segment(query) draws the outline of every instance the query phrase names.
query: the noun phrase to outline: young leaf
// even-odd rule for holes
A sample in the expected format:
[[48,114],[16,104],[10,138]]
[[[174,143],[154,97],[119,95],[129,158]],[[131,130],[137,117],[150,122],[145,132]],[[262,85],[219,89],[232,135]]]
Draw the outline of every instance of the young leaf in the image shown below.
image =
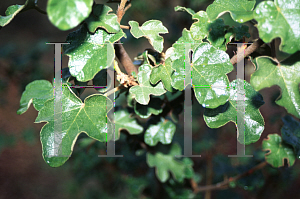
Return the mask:
[[189,158],[185,158],[181,161],[175,159],[175,155],[181,155],[181,150],[180,146],[176,143],[177,144],[172,144],[171,148],[168,154],[164,154],[160,152],[158,152],[153,155],[151,153],[147,153],[146,160],[149,167],[156,167],[155,171],[156,175],[161,182],[166,182],[169,178],[169,172],[171,172],[173,177],[179,182],[181,182],[186,178],[191,178],[191,173],[193,173],[192,164],[192,163],[193,162],[189,161]]
[[149,40],[150,43],[154,48],[156,50],[159,52],[162,52],[163,48],[163,37],[158,34],[164,34],[169,32],[165,26],[164,27],[161,21],[155,20],[150,20],[146,22],[140,27],[139,28],[139,23],[135,21],[129,21],[129,24],[131,27],[130,31],[132,35],[136,38],[145,37]]
[[139,85],[131,87],[129,91],[134,97],[138,103],[145,105],[146,105],[149,103],[150,99],[150,95],[153,95],[158,96],[164,94],[166,91],[163,86],[162,82],[160,82],[156,85],[154,86],[150,84],[150,79],[151,67],[149,64],[145,64],[139,67],[138,79]]
[[64,53],[70,57],[68,66],[72,76],[76,77],[77,80],[83,82],[91,80],[99,71],[111,65],[113,61],[115,56],[113,47],[112,43],[118,40],[124,36],[123,30],[116,34],[110,34],[102,29],[98,29],[94,34],[90,34],[88,30],[83,25],[79,30],[73,32],[68,35],[66,42],[71,43],[68,45],[63,45]]
[[189,8],[186,8],[181,6],[177,6],[173,9],[176,11],[184,11],[193,16],[195,13],[195,11]]
[[97,30],[96,29],[100,27],[105,29],[107,32],[111,33],[115,33],[119,32],[120,28],[120,25],[117,20],[117,16],[114,14],[109,14],[112,10],[111,8],[105,5],[102,4],[98,4],[94,6],[91,14],[90,15],[85,21],[87,24],[89,31],[93,33]]
[[22,95],[20,102],[20,107],[17,112],[17,114],[22,114],[27,111],[31,103],[33,103],[34,108],[39,111],[43,107],[45,102],[49,99],[53,99],[53,88],[52,84],[48,81],[44,80],[37,80],[30,83],[26,86],[25,90]]
[[237,124],[237,114],[244,118],[244,125],[245,125],[244,129],[238,129],[238,141],[243,144],[249,144],[258,141],[264,129],[264,119],[259,111],[259,107],[264,103],[260,94],[254,90],[248,82],[244,81],[245,97],[245,113],[237,112],[237,102],[236,104],[237,96],[237,82],[241,82],[244,80],[238,79],[230,82],[230,96],[229,101],[225,104],[215,109],[211,109],[205,108],[204,115],[204,119],[209,128],[218,128],[226,124],[231,121]]
[[73,28],[80,24],[83,20],[87,18],[91,12],[93,3],[93,0],[49,0],[47,6],[47,12],[49,19],[53,25],[54,25],[61,30],[68,30]]
[[129,133],[129,134],[133,135],[142,133],[143,129],[143,127],[138,124],[135,118],[131,117],[131,116],[127,110],[121,109],[123,110],[116,111],[115,114],[115,133],[116,135],[119,134],[120,130],[124,129],[128,131]]
[[257,27],[258,29],[260,38],[265,42],[268,43],[277,37],[281,38],[280,50],[288,53],[292,54],[300,50],[300,33],[299,29],[300,13],[299,11],[300,7],[300,0],[290,0],[280,1],[277,0],[273,1],[265,1],[260,3],[256,8],[254,14],[254,18],[258,23]]
[[164,86],[168,91],[172,92],[173,90],[172,86],[171,84],[172,80],[171,76],[173,72],[173,70],[171,66],[172,65],[171,60],[169,57],[165,62],[164,64],[161,64],[157,67],[153,67],[152,70],[150,77],[150,80],[152,84],[155,84],[161,80],[161,81],[164,85]]
[[251,79],[250,81],[255,90],[260,90],[264,88],[273,86],[274,85],[278,85],[281,89],[281,95],[280,99],[276,101],[277,104],[286,108],[289,113],[294,115],[300,119],[300,94],[299,90],[300,76],[300,61],[294,61],[293,58],[297,59],[300,55],[294,54],[295,55],[281,63],[278,63],[270,57],[259,57],[255,59],[257,64],[257,70],[251,75]]
[[252,19],[253,19],[253,11],[252,11],[255,5],[255,0],[227,0],[215,0],[212,4],[207,7],[206,11],[210,20],[211,21],[212,21],[219,17],[226,12],[229,12],[232,18],[236,21],[240,23],[243,23]]
[[145,133],[144,138],[145,143],[149,145],[150,146],[154,146],[159,142],[161,142],[163,144],[170,144],[172,141],[176,128],[175,124],[168,120],[161,118],[161,121],[154,125],[150,125],[148,129],[147,129]]
[[211,108],[215,108],[225,103],[228,99],[230,94],[229,91],[229,82],[228,78],[226,74],[232,71],[233,67],[231,63],[228,55],[225,51],[219,50],[207,43],[202,43],[194,50],[192,61],[193,59],[192,68],[193,68],[192,75],[192,82],[194,89],[196,98],[200,104],[205,104],[206,107]]
[[282,140],[280,136],[276,134],[270,134],[267,139],[264,139],[262,145],[263,150],[267,150],[269,151],[265,156],[266,161],[274,167],[280,167],[284,166],[284,159],[286,159],[289,166],[291,166],[294,164],[295,160],[295,155],[292,147],[282,142]]
[[27,0],[24,5],[13,5],[9,6],[5,12],[5,15],[7,16],[1,16],[0,14],[0,26],[4,27],[5,26],[10,23],[15,16],[22,11],[33,8],[35,5],[35,4],[34,0]]
[[[63,85],[61,98],[62,108],[61,118],[62,120],[61,127],[62,132],[55,132],[54,103],[54,98],[48,100],[40,111],[36,119],[35,123],[46,122],[41,131],[41,139],[44,159],[51,167],[58,167],[64,164],[69,158],[73,150],[74,145],[80,133],[84,132],[90,137],[99,141],[105,142],[111,139],[111,134],[107,135],[107,127],[111,125],[109,118],[107,118],[107,112],[112,108],[113,104],[109,99],[102,95],[96,94],[90,96],[85,99],[83,103],[70,89],[66,84]],[[59,134],[60,138],[56,139]]]
[[284,125],[281,130],[282,136],[283,141],[288,144],[292,146],[293,146],[295,152],[298,158],[300,158],[300,122],[296,120],[292,117],[289,115],[288,115],[283,118],[282,119],[284,123]]

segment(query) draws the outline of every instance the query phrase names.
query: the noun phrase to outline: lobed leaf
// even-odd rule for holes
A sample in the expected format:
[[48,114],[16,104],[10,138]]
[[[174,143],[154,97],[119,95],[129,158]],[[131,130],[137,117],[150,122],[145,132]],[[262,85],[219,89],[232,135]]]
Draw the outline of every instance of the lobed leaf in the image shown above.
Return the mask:
[[257,6],[253,15],[255,20],[258,22],[257,28],[258,28],[260,38],[265,42],[268,43],[277,37],[281,38],[280,50],[292,54],[300,50],[300,32],[299,28],[300,14],[300,0],[286,0],[282,1],[278,0],[273,1],[266,1],[262,2]]
[[275,102],[279,105],[285,107],[288,112],[294,115],[300,119],[300,94],[299,90],[300,76],[300,61],[295,61],[299,55],[296,54],[288,59],[281,63],[278,63],[270,57],[265,56],[256,58],[255,60],[258,68],[251,76],[250,81],[255,90],[260,90],[267,87],[270,87],[274,85],[278,85],[281,90],[281,97]]
[[25,90],[22,95],[20,102],[20,107],[17,112],[17,114],[22,114],[27,111],[31,103],[33,103],[34,108],[38,111],[40,111],[46,101],[53,98],[53,88],[52,84],[48,81],[44,80],[37,80],[30,83],[26,86]]
[[143,129],[143,127],[138,124],[135,118],[131,117],[131,116],[127,110],[121,109],[123,110],[116,111],[115,114],[115,134],[118,135],[120,131],[120,130],[124,129],[128,131],[129,133],[129,134],[133,135],[142,133]]
[[113,43],[118,40],[124,36],[123,30],[116,34],[110,34],[102,29],[98,29],[94,34],[90,34],[88,30],[83,26],[76,31],[69,34],[66,41],[71,44],[67,45],[63,45],[64,53],[70,57],[68,65],[71,75],[75,77],[79,81],[88,81],[94,78],[97,73],[103,69],[106,68],[112,64],[114,59],[115,55],[112,42]]
[[160,152],[155,153],[154,155],[150,153],[147,153],[146,160],[149,167],[156,167],[155,172],[158,179],[162,182],[166,182],[169,178],[169,172],[171,172],[173,177],[179,182],[181,182],[186,178],[191,178],[193,174],[192,162],[189,158],[185,158],[181,161],[175,159],[175,155],[181,155],[181,150],[180,146],[176,143],[171,145],[171,148],[168,154],[164,154]]
[[48,122],[43,127],[40,134],[43,152],[43,157],[47,164],[53,167],[58,167],[64,164],[69,158],[72,153],[76,140],[80,133],[85,132],[89,137],[102,142],[106,142],[112,138],[111,134],[108,135],[106,127],[111,128],[111,123],[106,113],[112,108],[113,104],[109,99],[102,95],[96,94],[89,96],[84,100],[84,103],[73,93],[68,85],[64,84],[62,91],[61,101],[62,107],[61,118],[62,122],[61,125],[61,132],[55,132],[57,130],[55,126],[60,124],[55,124],[54,111],[54,98],[48,100],[40,111],[36,119],[35,123]]
[[231,121],[237,124],[237,116],[244,118],[244,129],[238,129],[238,135],[237,137],[239,142],[243,144],[249,144],[258,141],[264,129],[264,120],[260,112],[259,113],[259,108],[264,102],[261,95],[253,89],[251,85],[248,82],[244,81],[245,99],[244,98],[245,104],[245,112],[237,112],[237,94],[239,91],[237,85],[238,82],[241,83],[243,82],[240,78],[230,83],[230,96],[229,101],[215,109],[205,108],[204,115],[204,120],[209,128],[218,128],[226,124]]
[[113,10],[111,8],[105,5],[101,4],[98,4],[94,6],[92,11],[90,15],[85,21],[87,24],[89,31],[93,33],[95,32],[97,28],[101,28],[105,29],[108,33],[116,33],[120,31],[120,25],[118,21],[117,20],[117,15],[113,14],[108,14]]
[[161,21],[155,20],[150,20],[144,23],[143,24],[143,25],[139,27],[139,23],[135,21],[129,21],[129,24],[131,27],[130,31],[132,35],[136,38],[145,37],[149,40],[150,43],[154,48],[156,50],[159,52],[162,52],[163,48],[163,37],[158,34],[164,34],[169,32],[165,26],[164,27]]
[[161,80],[166,90],[170,91],[171,93],[173,90],[172,86],[171,84],[172,80],[171,76],[173,72],[171,60],[170,58],[166,60],[165,63],[158,65],[158,67],[153,67],[150,76],[150,82],[153,84],[155,84]]
[[150,95],[153,95],[158,96],[164,94],[166,91],[163,86],[162,82],[160,82],[156,85],[154,85],[154,86],[150,84],[150,79],[151,67],[149,64],[145,64],[139,67],[138,79],[139,85],[131,87],[129,90],[129,92],[133,95],[137,102],[143,105],[147,105],[149,103],[150,99]]

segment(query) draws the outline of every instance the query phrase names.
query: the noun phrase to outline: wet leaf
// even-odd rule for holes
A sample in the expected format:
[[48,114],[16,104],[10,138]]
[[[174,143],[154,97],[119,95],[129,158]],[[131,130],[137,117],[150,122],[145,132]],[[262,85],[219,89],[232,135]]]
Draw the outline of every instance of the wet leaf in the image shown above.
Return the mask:
[[112,108],[113,104],[109,99],[102,95],[98,94],[91,95],[86,98],[83,103],[70,89],[65,83],[62,89],[62,94],[61,98],[62,108],[61,118],[62,122],[61,125],[62,127],[61,132],[56,132],[55,126],[54,109],[54,98],[48,100],[40,111],[36,119],[35,123],[48,122],[43,127],[40,133],[44,159],[51,167],[58,167],[64,164],[69,158],[72,153],[75,143],[79,134],[83,132],[93,139],[103,142],[110,140],[112,134],[107,134],[107,126],[111,126],[111,123],[107,117],[107,112]]
[[255,20],[258,22],[257,28],[258,28],[260,38],[265,42],[268,43],[277,37],[281,37],[281,43],[279,49],[284,52],[292,54],[300,50],[300,42],[295,42],[300,40],[300,33],[299,29],[300,13],[299,11],[300,7],[300,0],[288,0],[282,1],[276,0],[274,1],[264,1],[259,4],[255,9],[255,11],[253,15]]
[[112,64],[115,56],[113,47],[112,43],[118,40],[124,36],[124,32],[122,31],[116,34],[110,34],[102,29],[98,29],[94,34],[90,34],[88,30],[83,25],[79,30],[73,32],[68,35],[66,42],[71,43],[68,45],[63,45],[64,53],[70,57],[68,65],[71,75],[75,77],[79,81],[85,82],[93,79],[96,74],[103,69],[106,68]]
[[150,80],[152,84],[155,84],[161,80],[166,90],[170,91],[171,93],[173,90],[172,86],[171,84],[172,80],[171,76],[173,72],[173,70],[171,66],[172,65],[171,60],[172,59],[167,59],[164,64],[157,65],[159,66],[157,67],[153,67],[152,70],[150,77]]
[[[264,120],[258,108],[263,104],[262,97],[258,92],[256,92],[248,82],[244,81],[245,97],[244,102],[245,100],[245,112],[237,112],[237,95],[238,91],[237,82],[241,84],[243,80],[237,79],[230,83],[230,97],[228,102],[223,105],[219,106],[218,108],[212,109],[205,108],[204,113],[204,119],[209,128],[218,128],[226,124],[231,121],[237,125],[237,116],[244,118],[244,129],[238,129],[238,133],[239,132],[237,137],[239,142],[243,144],[249,144],[258,141],[264,129]],[[261,97],[255,97],[259,95]],[[256,104],[260,104],[257,107]]]

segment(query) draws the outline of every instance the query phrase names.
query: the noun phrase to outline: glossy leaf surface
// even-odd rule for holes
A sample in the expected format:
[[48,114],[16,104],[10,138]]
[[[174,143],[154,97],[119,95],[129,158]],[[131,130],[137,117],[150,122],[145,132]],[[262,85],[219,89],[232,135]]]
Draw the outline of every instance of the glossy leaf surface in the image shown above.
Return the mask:
[[228,78],[226,74],[232,71],[233,67],[231,63],[228,55],[225,51],[219,50],[207,43],[201,43],[195,50],[193,54],[192,60],[192,82],[194,89],[196,98],[198,102],[206,107],[211,108],[215,108],[223,104],[228,100],[229,96],[229,82]]
[[154,125],[150,125],[146,131],[144,137],[144,139],[145,143],[151,146],[155,146],[158,142],[161,142],[163,144],[170,144],[172,141],[176,128],[175,124],[168,120],[161,118],[161,121]]
[[281,132],[282,138],[284,142],[290,145],[294,148],[295,153],[299,159],[300,157],[300,122],[296,120],[292,117],[289,115],[288,115],[283,118],[282,119],[284,123],[284,125],[281,130]]
[[124,32],[122,31],[116,34],[110,34],[102,29],[98,29],[95,34],[90,34],[88,30],[83,26],[78,30],[73,32],[68,35],[66,42],[71,43],[68,45],[64,45],[64,53],[70,57],[68,65],[71,75],[75,77],[79,81],[88,81],[94,78],[95,75],[101,70],[111,65],[113,61],[115,56],[113,47],[112,43],[118,40],[124,36]]
[[43,107],[45,102],[49,99],[53,99],[53,88],[52,84],[48,81],[44,80],[37,80],[30,83],[26,86],[25,90],[22,95],[20,102],[20,107],[17,112],[17,114],[22,114],[27,111],[31,103],[33,103],[34,108],[39,111]]
[[171,76],[173,72],[172,63],[171,64],[171,59],[167,59],[164,64],[157,65],[159,66],[157,67],[153,67],[152,70],[150,77],[150,80],[152,84],[155,84],[161,80],[166,90],[170,91],[171,93],[173,90],[172,86],[171,84],[172,80]]
[[87,18],[91,12],[93,3],[93,0],[49,0],[47,6],[47,12],[49,19],[55,26],[61,30],[68,30],[73,28],[80,24],[83,20]]
[[214,20],[226,12],[229,12],[232,18],[236,21],[240,23],[243,23],[252,19],[253,19],[253,9],[255,5],[255,1],[249,0],[215,0],[212,4],[207,7],[206,11],[210,20],[212,21]]
[[251,84],[255,90],[260,90],[264,88],[270,87],[274,85],[278,85],[281,90],[281,96],[276,102],[277,104],[286,108],[288,112],[294,115],[300,119],[300,94],[299,90],[300,76],[300,61],[294,61],[294,57],[296,60],[299,55],[295,54],[295,55],[281,63],[278,63],[270,57],[260,57],[256,58],[257,70],[252,74],[251,79]]
[[[249,144],[258,141],[264,129],[264,120],[258,108],[264,103],[260,94],[254,90],[248,82],[244,81],[245,95],[245,113],[241,112],[237,112],[237,91],[238,93],[237,85],[237,81],[241,82],[244,80],[238,79],[230,83],[230,96],[229,100],[226,104],[222,105],[215,109],[205,109],[204,114],[204,119],[209,128],[218,128],[226,124],[231,121],[237,124],[237,116],[244,118],[245,131],[238,129],[239,134],[237,137],[239,142],[243,144]],[[240,135],[241,132],[244,135]]]
[[193,163],[192,162],[189,158],[185,158],[181,161],[175,159],[176,154],[177,155],[181,155],[181,149],[179,145],[177,144],[172,144],[171,148],[168,154],[164,154],[160,152],[155,153],[154,155],[150,153],[147,153],[147,160],[146,160],[149,167],[156,167],[155,170],[156,175],[161,182],[165,182],[170,178],[169,173],[170,171],[172,175],[178,182],[182,182],[185,178],[191,178],[191,174],[193,174],[193,170],[192,167]]
[[280,50],[291,54],[296,52],[300,50],[300,31],[299,27],[300,15],[300,0],[283,0],[285,1],[278,0],[273,1],[265,1],[260,3],[256,8],[254,13],[254,17],[258,24],[257,26],[259,33],[260,38],[265,42],[268,43],[277,37],[281,38]]
[[184,11],[188,13],[193,16],[195,13],[195,11],[189,8],[186,8],[181,6],[177,6],[173,9],[176,11]]
[[291,146],[286,144],[282,142],[282,140],[280,136],[276,134],[270,134],[267,139],[264,139],[262,145],[263,150],[267,150],[268,152],[265,156],[267,162],[273,166],[274,167],[280,167],[284,166],[284,159],[286,159],[290,167],[291,166],[294,164],[295,160],[295,155]]
[[140,28],[138,22],[134,21],[129,21],[129,24],[131,27],[130,31],[132,35],[136,38],[145,37],[149,40],[150,43],[154,48],[156,50],[159,52],[162,52],[163,48],[163,37],[158,34],[164,34],[169,32],[165,26],[164,27],[161,21],[155,20],[150,20],[142,24],[142,26],[140,26]]
[[104,28],[107,32],[112,33],[117,33],[120,29],[120,25],[117,20],[117,15],[111,13],[111,14],[108,13],[112,11],[112,9],[111,8],[105,5],[101,4],[98,4],[94,6],[91,14],[85,21],[87,24],[89,31],[93,33],[95,32],[97,28]]
[[150,99],[150,95],[160,96],[166,92],[162,83],[163,82],[160,82],[156,85],[152,85],[150,84],[150,80],[151,66],[148,64],[144,64],[139,68],[138,79],[139,85],[131,87],[129,91],[134,97],[137,102],[143,105],[147,105],[149,103]]
[[65,83],[62,90],[61,102],[62,104],[61,121],[62,119],[61,128],[61,132],[55,132],[54,105],[54,98],[48,100],[40,111],[36,119],[35,123],[48,122],[43,127],[40,134],[41,138],[44,159],[51,167],[58,167],[62,165],[67,161],[73,150],[74,145],[80,133],[84,132],[90,137],[99,141],[105,142],[111,139],[111,134],[107,134],[107,126],[111,125],[111,123],[107,117],[107,113],[113,106],[112,102],[107,98],[105,96],[96,94],[88,96],[83,103],[70,89]]
[[137,123],[136,119],[133,117],[131,117],[131,116],[127,110],[122,109],[115,112],[115,135],[119,134],[120,130],[124,129],[128,131],[130,135],[138,134],[142,133],[143,129],[143,127]]

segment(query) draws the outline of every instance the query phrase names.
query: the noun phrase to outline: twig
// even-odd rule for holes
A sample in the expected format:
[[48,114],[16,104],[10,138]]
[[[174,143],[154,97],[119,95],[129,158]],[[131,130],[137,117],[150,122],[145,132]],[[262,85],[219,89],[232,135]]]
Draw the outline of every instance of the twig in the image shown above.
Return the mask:
[[130,3],[125,7],[124,12],[125,12],[131,7],[131,3]]
[[193,188],[195,193],[211,190],[216,190],[228,188],[229,184],[249,175],[256,171],[261,169],[265,167],[267,164],[267,162],[265,161],[257,165],[251,169],[245,172],[234,177],[229,177],[231,178],[226,179],[223,181],[213,185],[203,186],[199,186],[195,188],[195,184],[194,183],[192,179],[191,181],[191,185]]
[[122,89],[123,88],[125,87],[122,85],[121,85],[117,87],[112,90],[111,90],[104,94],[104,96],[108,97],[110,95],[116,92],[117,91]]
[[121,25],[119,26],[123,29],[130,29],[130,27],[125,25]]
[[127,0],[121,0],[121,2],[117,10],[118,23],[119,22],[120,23],[122,18],[125,13],[125,10],[124,10]]
[[[245,49],[245,53],[244,55],[245,57],[251,54],[263,44],[265,43],[260,39],[259,39],[256,41],[248,47]],[[245,58],[243,57],[238,56],[240,57],[238,57],[236,53],[231,59],[232,60],[230,60],[233,65],[234,65],[239,62],[243,59]]]
[[131,75],[132,72],[136,72],[134,73],[138,74],[138,71],[136,67],[133,63],[131,59],[127,53],[120,41],[115,44],[115,52],[117,57],[121,63],[124,67],[128,75]]

